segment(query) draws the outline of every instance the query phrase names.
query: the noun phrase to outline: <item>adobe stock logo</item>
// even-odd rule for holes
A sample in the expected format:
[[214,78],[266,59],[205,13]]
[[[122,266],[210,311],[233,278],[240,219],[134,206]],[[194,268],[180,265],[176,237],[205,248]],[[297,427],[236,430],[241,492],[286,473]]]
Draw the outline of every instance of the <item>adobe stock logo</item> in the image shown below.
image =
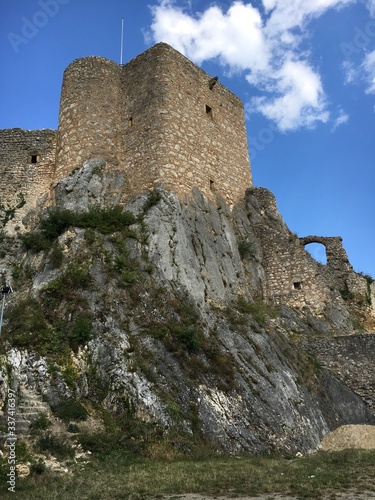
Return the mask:
[[56,16],[60,10],[60,6],[68,4],[71,0],[39,0],[38,4],[41,10],[36,11],[30,19],[24,16],[20,19],[22,20],[21,35],[10,31],[7,36],[15,53],[20,52],[20,46],[27,44],[38,34],[39,30],[47,25],[50,19]]
[[268,145],[272,143],[274,139],[276,134],[279,133],[279,130],[275,124],[271,123],[268,127],[265,127],[259,130],[258,134],[255,136],[248,136],[248,142],[250,153],[251,160],[254,160],[257,154],[265,149]]
[[375,20],[370,20],[362,29],[357,26],[354,28],[355,34],[351,42],[343,42],[340,44],[340,48],[345,58],[349,59],[353,54],[357,54],[362,52],[372,42],[375,37]]

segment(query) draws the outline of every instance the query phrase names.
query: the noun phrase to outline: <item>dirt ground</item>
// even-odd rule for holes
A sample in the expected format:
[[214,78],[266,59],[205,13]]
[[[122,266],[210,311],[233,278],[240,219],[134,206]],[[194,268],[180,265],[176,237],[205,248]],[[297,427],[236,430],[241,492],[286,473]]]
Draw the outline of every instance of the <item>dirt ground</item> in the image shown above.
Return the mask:
[[[176,495],[163,497],[163,500],[298,500],[302,497],[292,496],[294,497],[275,494],[265,494],[254,497],[243,496],[239,497],[217,496],[210,496],[191,494],[185,495]],[[348,491],[350,492],[337,493],[322,497],[318,500],[375,500],[375,492],[365,492],[359,493],[355,491]]]
[[322,442],[322,450],[327,451],[340,451],[346,449],[366,449],[368,450],[375,449],[375,426],[367,425],[345,425],[338,428],[334,431],[326,435]]
[[[158,500],[301,500],[301,496],[292,496],[281,494],[274,494],[268,493],[255,496],[213,496],[194,494],[172,495],[168,495],[161,498],[159,495]],[[375,492],[371,491],[365,491],[360,493],[355,490],[351,490],[344,492],[330,493],[319,498],[319,500],[375,500]]]

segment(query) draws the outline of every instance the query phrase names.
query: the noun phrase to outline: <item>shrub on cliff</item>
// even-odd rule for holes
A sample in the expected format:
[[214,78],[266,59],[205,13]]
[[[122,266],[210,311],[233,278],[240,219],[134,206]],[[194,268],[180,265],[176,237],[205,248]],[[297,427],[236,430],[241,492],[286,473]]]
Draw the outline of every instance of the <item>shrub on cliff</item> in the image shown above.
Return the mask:
[[40,222],[40,230],[26,234],[21,237],[24,247],[37,252],[50,248],[52,242],[54,241],[70,227],[89,228],[98,230],[104,234],[108,234],[118,231],[122,231],[136,222],[135,216],[129,212],[123,212],[120,206],[108,208],[91,208],[88,212],[80,213],[55,208],[49,212],[47,216]]

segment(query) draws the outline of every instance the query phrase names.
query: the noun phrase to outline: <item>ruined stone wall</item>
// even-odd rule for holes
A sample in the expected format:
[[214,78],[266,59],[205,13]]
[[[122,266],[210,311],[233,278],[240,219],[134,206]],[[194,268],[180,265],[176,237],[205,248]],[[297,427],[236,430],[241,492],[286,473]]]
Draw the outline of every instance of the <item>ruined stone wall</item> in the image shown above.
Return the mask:
[[247,202],[258,210],[262,217],[255,221],[255,231],[261,242],[265,269],[266,268],[268,296],[276,303],[283,303],[295,307],[310,306],[317,314],[322,313],[330,298],[330,292],[321,275],[321,265],[315,261],[300,243],[299,238],[288,229],[278,211],[274,196],[271,192],[263,188],[255,188],[247,191]]
[[64,73],[61,96],[59,119],[59,130],[56,162],[57,166],[56,177],[57,181],[64,177],[77,168],[81,167],[85,160],[97,157],[104,159],[112,167],[118,165],[121,159],[121,138],[123,130],[122,113],[122,94],[120,82],[121,69],[119,65],[112,61],[101,57],[87,57],[77,60],[70,64]]
[[307,236],[299,239],[301,245],[305,246],[311,243],[318,243],[324,245],[326,253],[327,264],[322,267],[322,273],[324,274],[326,281],[339,290],[344,290],[348,285],[348,277],[354,271],[350,263],[346,252],[342,244],[342,237],[329,237]]
[[[341,237],[330,237],[308,236],[300,238],[289,230],[278,211],[274,195],[265,188],[253,188],[246,191],[246,202],[256,235],[261,243],[266,279],[266,298],[277,304],[283,304],[299,308],[306,306],[313,312],[337,323],[345,310],[350,311],[351,317],[345,313],[346,319],[345,332],[349,333],[359,326],[373,332],[375,321],[373,288],[363,276],[354,272],[343,247]],[[305,249],[305,244],[320,243],[326,247],[327,265],[317,262]]]
[[55,165],[56,130],[42,130],[28,131],[17,128],[0,130],[0,171],[1,175],[0,192],[0,204],[7,209],[13,208],[21,204],[23,198],[25,202],[23,209],[18,214],[19,218],[27,210],[33,208],[39,197],[49,190],[53,177]]
[[139,56],[123,67],[123,80],[128,126],[125,132],[125,155],[132,178],[132,188],[135,193],[149,186],[150,182],[154,184],[160,182],[180,195],[191,192],[192,187],[197,186],[206,197],[214,198],[216,192],[222,195],[227,203],[231,205],[244,197],[244,191],[252,185],[243,106],[241,100],[218,82],[213,83],[210,76],[182,55],[166,44],[158,44]]

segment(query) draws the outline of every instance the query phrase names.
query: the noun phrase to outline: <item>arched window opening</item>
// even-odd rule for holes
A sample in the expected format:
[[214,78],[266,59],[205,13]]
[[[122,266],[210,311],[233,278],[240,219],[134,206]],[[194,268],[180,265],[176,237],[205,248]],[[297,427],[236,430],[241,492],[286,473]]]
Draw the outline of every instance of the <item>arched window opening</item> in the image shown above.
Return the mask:
[[308,251],[311,256],[318,262],[324,265],[328,264],[327,263],[326,251],[326,247],[323,244],[319,243],[310,243],[305,245],[305,250]]

